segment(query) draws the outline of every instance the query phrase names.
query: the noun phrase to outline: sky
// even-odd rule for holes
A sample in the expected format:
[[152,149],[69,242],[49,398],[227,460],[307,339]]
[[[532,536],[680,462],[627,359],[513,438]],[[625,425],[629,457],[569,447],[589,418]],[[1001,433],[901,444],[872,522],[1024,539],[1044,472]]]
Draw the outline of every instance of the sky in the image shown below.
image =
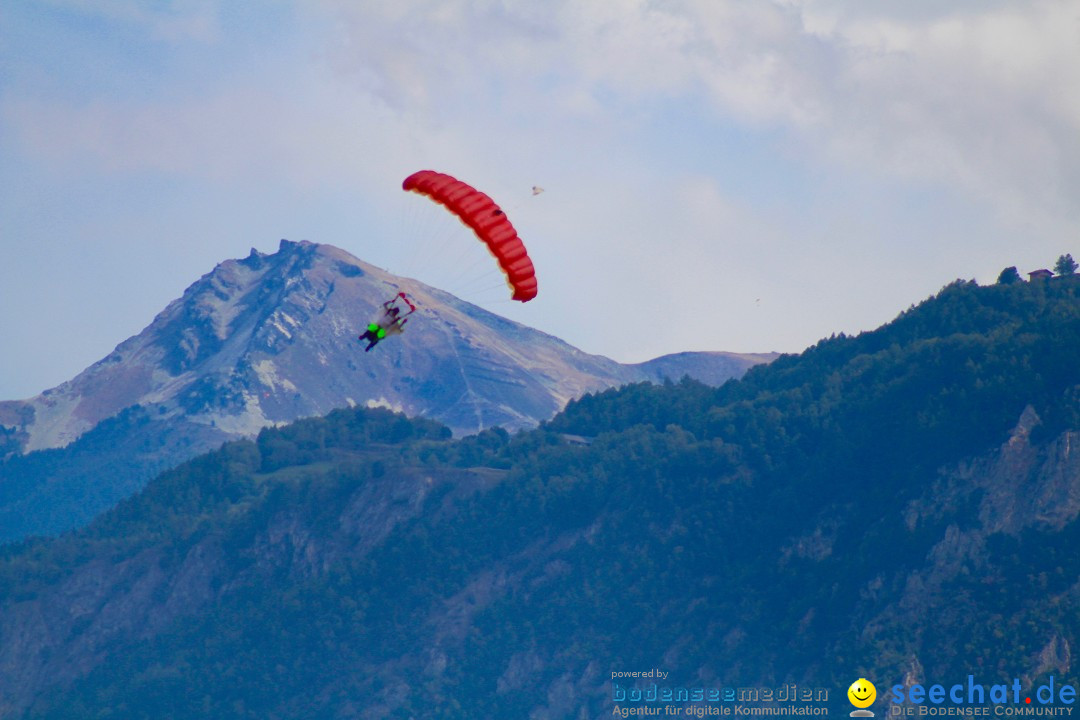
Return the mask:
[[[227,259],[276,250],[281,238],[333,244],[376,266],[422,280],[595,353],[628,363],[683,350],[798,352],[827,336],[873,329],[957,278],[989,284],[1009,265],[1028,272],[1080,251],[1080,0],[443,0],[259,0],[7,0],[0,5],[0,399],[23,399],[69,379],[144,327],[189,285]],[[400,181],[419,168],[451,173],[485,191],[506,209],[535,260],[541,294],[528,304],[513,303],[484,270],[484,249],[447,215],[435,217]]]

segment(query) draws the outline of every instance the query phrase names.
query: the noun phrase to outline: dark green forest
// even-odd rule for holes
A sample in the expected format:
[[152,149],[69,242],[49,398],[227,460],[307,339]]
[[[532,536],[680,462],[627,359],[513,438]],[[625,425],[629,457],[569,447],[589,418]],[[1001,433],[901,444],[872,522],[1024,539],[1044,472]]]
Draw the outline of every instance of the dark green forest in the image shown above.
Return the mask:
[[1049,281],[988,286],[958,280],[874,332],[828,338],[715,389],[693,381],[635,385],[582,397],[540,428],[511,435],[498,429],[455,440],[440,424],[377,410],[351,409],[261,432],[255,441],[234,442],[163,474],[84,530],[53,540],[35,539],[0,549],[0,614],[38,603],[47,606],[87,568],[149,567],[164,578],[146,598],[136,592],[140,576],[102,573],[136,613],[170,615],[150,630],[108,634],[87,616],[68,625],[47,652],[81,658],[87,671],[47,687],[18,718],[475,718],[598,717],[611,715],[611,671],[663,667],[677,683],[712,686],[805,685],[835,689],[834,712],[848,712],[844,689],[857,677],[874,678],[880,692],[913,670],[941,682],[980,673],[992,680],[1062,674],[1045,663],[1045,647],[1080,641],[1079,507],[1064,506],[1054,523],[1018,511],[1010,532],[988,521],[991,467],[1024,416],[1031,418],[1024,481],[1037,490],[1036,466],[1080,424],[1080,279],[1065,277]]

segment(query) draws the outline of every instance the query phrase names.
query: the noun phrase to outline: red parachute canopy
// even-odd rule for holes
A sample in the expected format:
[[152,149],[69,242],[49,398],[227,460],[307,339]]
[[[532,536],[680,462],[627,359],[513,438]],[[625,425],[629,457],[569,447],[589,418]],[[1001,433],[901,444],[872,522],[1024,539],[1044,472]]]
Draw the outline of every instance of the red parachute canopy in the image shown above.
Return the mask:
[[403,189],[424,195],[443,205],[460,218],[462,222],[469,226],[487,246],[506,275],[508,283],[513,291],[512,299],[523,302],[533,299],[537,294],[537,283],[534,267],[521,240],[506,215],[490,197],[451,176],[429,170],[422,170],[411,175],[404,180]]

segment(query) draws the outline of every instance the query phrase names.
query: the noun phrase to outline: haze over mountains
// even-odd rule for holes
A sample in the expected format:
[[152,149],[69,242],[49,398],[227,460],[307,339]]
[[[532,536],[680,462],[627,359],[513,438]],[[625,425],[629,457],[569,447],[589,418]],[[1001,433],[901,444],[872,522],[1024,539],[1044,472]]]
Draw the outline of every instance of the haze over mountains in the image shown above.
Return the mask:
[[[28,400],[0,402],[0,457],[9,457],[0,472],[0,540],[37,532],[51,533],[76,525],[133,491],[153,474],[230,439],[254,436],[261,428],[350,406],[384,407],[440,421],[460,435],[497,425],[512,430],[534,426],[586,392],[641,381],[677,380],[685,374],[716,385],[774,357],[770,354],[682,353],[631,366],[582,352],[559,339],[505,319],[421,283],[394,276],[331,246],[283,240],[278,252],[225,261],[189,287],[146,328],[72,380]],[[366,354],[356,337],[382,303],[405,288],[421,307],[403,333]],[[64,448],[67,456],[34,452]]]

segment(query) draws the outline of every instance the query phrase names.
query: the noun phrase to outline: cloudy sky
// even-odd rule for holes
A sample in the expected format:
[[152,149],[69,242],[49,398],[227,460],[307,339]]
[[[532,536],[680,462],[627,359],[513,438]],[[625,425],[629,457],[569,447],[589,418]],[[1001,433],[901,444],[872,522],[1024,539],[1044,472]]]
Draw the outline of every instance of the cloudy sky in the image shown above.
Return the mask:
[[[1047,268],[1064,252],[1080,257],[1080,0],[442,0],[273,0],[239,3],[226,0],[11,0],[0,5],[0,399],[24,398],[70,378],[142,328],[188,285],[226,258],[276,250],[280,238],[335,244],[370,263],[435,284],[595,353],[630,362],[680,350],[798,351],[825,336],[874,328],[958,277],[992,283],[1003,267]],[[400,180],[421,167],[450,172],[485,190],[509,211],[539,269],[540,297],[524,306],[457,273],[471,261],[419,252],[427,220]]]

